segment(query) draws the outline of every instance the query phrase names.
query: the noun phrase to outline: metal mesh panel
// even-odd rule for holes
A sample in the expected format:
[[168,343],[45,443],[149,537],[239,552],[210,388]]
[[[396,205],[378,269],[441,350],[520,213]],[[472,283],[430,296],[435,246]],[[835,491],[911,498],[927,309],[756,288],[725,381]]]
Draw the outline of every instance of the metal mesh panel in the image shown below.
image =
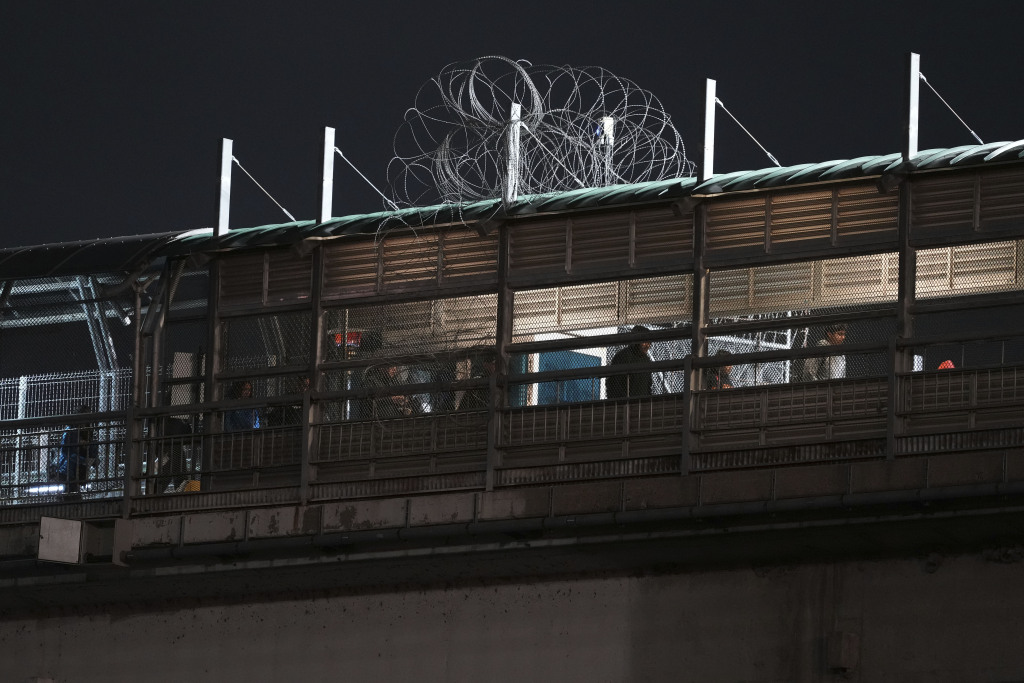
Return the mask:
[[165,404],[174,405],[183,405],[203,402],[205,394],[204,378],[206,367],[206,355],[208,327],[206,320],[172,322],[165,325],[161,348],[163,355],[162,378]]
[[223,368],[229,370],[244,370],[286,366],[305,366],[309,364],[311,324],[311,315],[308,311],[274,315],[264,315],[224,320],[222,338]]
[[895,252],[871,255],[732,269],[715,269],[710,272],[710,297],[709,314],[714,318],[809,310],[820,312],[842,309],[865,304],[895,302],[898,290],[898,256]]
[[122,495],[125,460],[123,422],[104,422],[94,424],[75,423],[62,427],[36,427],[0,431],[0,502],[7,504],[86,500]]
[[76,414],[82,406],[88,405],[93,412],[105,412],[125,409],[130,401],[131,370],[124,369],[111,372],[98,372],[59,373],[0,379],[0,419],[11,420]]
[[328,360],[431,354],[479,346],[493,345],[495,340],[497,295],[491,294],[330,310],[326,312],[325,328],[329,336],[326,354]]
[[953,341],[915,346],[910,349],[913,356],[913,370],[918,371],[945,369],[986,368],[1024,364],[1024,335],[1018,334],[1005,337],[972,341]]
[[[647,330],[670,330],[685,326],[691,318],[692,274],[519,291],[514,294],[513,343],[565,341],[531,353],[512,355],[512,373],[522,374],[567,372],[567,378],[514,383],[510,389],[510,405],[543,405],[666,393],[681,391],[684,385],[683,372],[666,368],[651,372],[638,367],[631,373],[608,370],[608,366],[683,359],[689,351],[689,339],[657,341],[641,353],[638,341],[631,344],[586,341],[587,337],[608,336]],[[591,367],[593,372],[580,372]]]
[[921,299],[1002,291],[1020,290],[1024,285],[1024,275],[1021,271],[1022,256],[1024,251],[1024,240],[919,250],[917,254],[917,264],[915,289],[916,297]]
[[[583,339],[574,338],[556,348],[532,353],[517,353],[512,355],[510,363],[512,375],[527,375],[545,373],[569,375],[564,378],[544,379],[512,382],[508,391],[508,404],[514,406],[545,405],[678,393],[685,389],[685,374],[681,368],[690,348],[690,339],[673,339],[645,344],[646,350],[640,350],[638,344],[589,344]],[[646,363],[673,362],[678,369],[669,367],[645,368]],[[638,367],[620,371],[617,366],[634,365]],[[624,327],[620,332],[632,332],[634,328]]]
[[[513,313],[513,341],[524,341],[546,333],[565,334],[579,334],[611,327],[648,323],[664,325],[687,322],[691,319],[692,279],[691,273],[671,276],[519,291],[515,293]],[[590,334],[609,332],[605,330]]]
[[[877,354],[849,356],[841,353],[843,345],[873,343],[884,345],[895,333],[895,319],[891,317],[869,317],[840,324],[801,323],[800,316],[793,316],[791,325],[783,328],[773,324],[770,329],[757,329],[758,320],[747,320],[751,329],[722,334],[709,334],[706,354],[722,363],[703,370],[702,389],[718,389],[727,384],[732,388],[824,379],[840,372],[835,362],[820,358],[758,361],[735,364],[729,360],[730,355],[763,352],[773,352],[820,347],[824,351],[843,356],[842,377],[878,376],[885,373],[886,363],[880,363]],[[840,328],[843,332],[841,338],[834,335]],[[777,319],[769,318],[764,321],[777,323]],[[709,333],[713,333],[714,326],[709,326]]]
[[152,419],[147,422],[141,444],[141,461],[133,473],[133,478],[137,483],[136,492],[145,495],[182,492],[186,489],[186,482],[198,482],[203,471],[204,418],[203,414],[177,414]]

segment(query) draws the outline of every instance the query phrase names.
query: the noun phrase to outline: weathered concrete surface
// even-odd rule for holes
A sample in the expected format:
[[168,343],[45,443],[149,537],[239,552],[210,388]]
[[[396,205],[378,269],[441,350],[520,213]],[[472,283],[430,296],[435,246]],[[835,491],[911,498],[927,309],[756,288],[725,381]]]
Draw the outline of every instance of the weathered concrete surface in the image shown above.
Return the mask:
[[[294,680],[399,681],[750,681],[1007,681],[1024,679],[1024,566],[1018,546],[997,551],[951,556],[762,567],[644,576],[611,576],[346,595],[235,605],[171,602],[146,606],[122,606],[106,614],[0,621],[0,681],[24,681],[40,677],[78,683],[116,680],[262,682]],[[827,638],[837,631],[855,635],[860,647],[854,669],[844,674],[827,669]]]

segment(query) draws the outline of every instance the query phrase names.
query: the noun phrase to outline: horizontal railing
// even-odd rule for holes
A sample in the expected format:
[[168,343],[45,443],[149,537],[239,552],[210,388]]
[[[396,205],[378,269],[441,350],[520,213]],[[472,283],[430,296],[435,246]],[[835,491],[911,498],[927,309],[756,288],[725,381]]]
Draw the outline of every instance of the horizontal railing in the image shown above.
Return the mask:
[[[139,421],[138,435],[130,440],[126,420],[94,415],[78,418],[80,425],[44,425],[40,419],[0,422],[0,506],[94,500],[129,495],[134,512],[273,504],[344,497],[403,495],[418,492],[728,469],[903,456],[956,450],[1024,446],[1020,417],[1024,402],[1024,366],[895,374],[895,390],[891,392],[888,378],[863,378],[665,394],[624,399],[427,414],[386,419],[322,421],[233,432],[205,432],[204,424],[216,425],[215,413],[197,413],[176,422],[192,426],[169,430],[170,418],[182,417],[180,405]],[[93,430],[89,447],[95,455],[84,471],[69,467],[57,474],[52,467],[67,431],[88,424]],[[300,422],[325,412],[314,394]]]

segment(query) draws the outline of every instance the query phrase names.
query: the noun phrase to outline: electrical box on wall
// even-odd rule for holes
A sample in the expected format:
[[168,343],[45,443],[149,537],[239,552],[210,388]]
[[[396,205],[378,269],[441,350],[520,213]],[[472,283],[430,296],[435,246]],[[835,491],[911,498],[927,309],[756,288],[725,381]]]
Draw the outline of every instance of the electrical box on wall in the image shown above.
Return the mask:
[[42,517],[40,523],[38,554],[38,560],[71,564],[77,564],[81,562],[83,541],[83,522],[78,520]]

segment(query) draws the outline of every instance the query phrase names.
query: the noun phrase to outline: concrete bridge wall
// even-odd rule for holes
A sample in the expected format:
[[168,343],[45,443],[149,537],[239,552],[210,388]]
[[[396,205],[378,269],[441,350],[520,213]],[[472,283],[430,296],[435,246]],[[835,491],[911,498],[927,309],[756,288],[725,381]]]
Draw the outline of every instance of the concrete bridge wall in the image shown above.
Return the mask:
[[549,579],[358,594],[323,593],[269,602],[219,604],[183,599],[78,612],[71,608],[44,618],[0,621],[0,680],[90,683],[116,680],[169,681],[207,680],[228,682],[413,680],[418,682],[491,681],[1007,681],[1024,679],[1024,568],[1019,547],[980,553],[850,562],[781,565],[660,574]]

